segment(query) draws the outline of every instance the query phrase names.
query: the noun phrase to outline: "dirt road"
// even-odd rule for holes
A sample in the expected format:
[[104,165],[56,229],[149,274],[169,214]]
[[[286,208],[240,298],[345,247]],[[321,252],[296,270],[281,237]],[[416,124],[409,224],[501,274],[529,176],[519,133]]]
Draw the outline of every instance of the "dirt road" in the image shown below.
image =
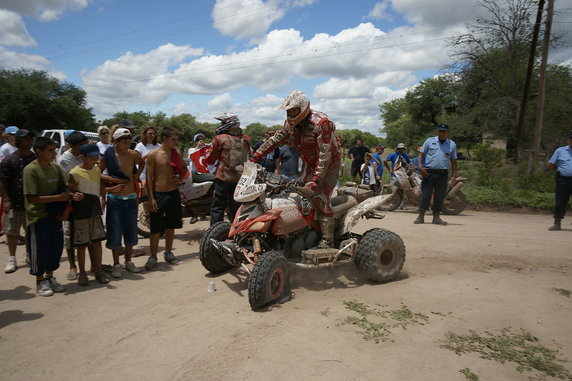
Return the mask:
[[[468,368],[483,380],[524,380],[535,373],[519,373],[513,363],[500,363],[479,358],[478,354],[457,355],[441,346],[447,333],[498,332],[503,328],[522,329],[537,337],[541,345],[560,350],[558,357],[572,360],[572,299],[553,289],[572,290],[572,225],[565,219],[566,232],[547,232],[551,222],[550,216],[479,212],[470,211],[461,216],[446,216],[449,226],[413,225],[414,214],[405,212],[389,213],[383,221],[362,221],[356,230],[362,232],[375,226],[391,229],[402,237],[407,247],[407,257],[402,275],[397,281],[380,285],[367,283],[353,265],[323,271],[291,270],[294,299],[265,312],[252,312],[248,306],[246,273],[237,271],[214,277],[208,275],[198,260],[198,241],[207,224],[186,225],[176,236],[176,255],[185,260],[173,268],[161,262],[159,270],[134,275],[128,274],[104,287],[93,280],[88,288],[64,281],[68,263],[64,261],[55,276],[67,286],[66,292],[48,298],[35,296],[34,279],[22,265],[15,274],[0,274],[0,380],[267,380],[466,380],[460,369]],[[355,301],[382,311],[408,310],[425,316],[418,324],[389,328],[380,343],[362,338],[359,326],[347,323],[347,318],[361,316],[344,306],[344,301]],[[217,292],[207,293],[209,281],[216,281]],[[0,254],[2,267],[8,252],[3,244]],[[134,262],[142,266],[147,258],[139,256]],[[18,260],[23,264],[23,249],[19,247]],[[109,262],[111,255],[106,251],[103,262]],[[562,363],[568,370],[572,370],[572,363]]]

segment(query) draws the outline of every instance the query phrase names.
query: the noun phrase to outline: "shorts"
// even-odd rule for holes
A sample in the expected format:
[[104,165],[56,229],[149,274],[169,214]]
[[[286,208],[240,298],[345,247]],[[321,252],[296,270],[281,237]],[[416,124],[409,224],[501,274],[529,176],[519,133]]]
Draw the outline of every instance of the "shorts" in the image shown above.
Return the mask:
[[93,242],[99,242],[106,239],[106,235],[100,214],[96,216],[84,219],[75,219],[71,221],[71,241],[72,247],[79,247],[88,246]]
[[154,197],[157,204],[157,212],[150,212],[150,234],[163,233],[165,229],[177,229],[182,227],[182,209],[180,195],[178,188],[169,192],[154,192]]
[[114,197],[108,193],[107,197],[106,218],[107,237],[106,248],[113,250],[118,250],[122,248],[122,237],[125,245],[131,247],[137,245],[138,241],[137,230],[137,214],[138,208],[137,201],[135,197],[125,200]]
[[7,235],[12,236],[20,236],[20,229],[24,228],[25,231],[26,211],[11,210],[3,213],[2,220],[2,232]]
[[356,175],[360,174],[360,178],[361,176],[360,171],[361,165],[364,163],[360,162],[357,162],[353,161],[351,167],[351,176],[355,177]]

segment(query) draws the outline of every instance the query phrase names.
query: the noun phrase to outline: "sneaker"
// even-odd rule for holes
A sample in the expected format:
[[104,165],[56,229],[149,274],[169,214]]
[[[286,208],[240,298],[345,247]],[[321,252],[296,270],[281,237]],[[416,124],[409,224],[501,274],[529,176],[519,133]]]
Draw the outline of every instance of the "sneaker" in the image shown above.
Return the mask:
[[125,263],[125,269],[130,272],[133,273],[139,273],[141,270],[131,261],[129,261]]
[[37,284],[37,294],[41,296],[52,296],[54,293],[51,287],[50,281],[46,279],[44,279]]
[[102,284],[106,284],[110,282],[110,280],[105,274],[102,270],[101,272],[97,273],[95,273],[95,278],[98,282]]
[[120,264],[115,264],[117,265],[114,265],[111,272],[111,276],[114,278],[120,278],[122,275],[122,269]]
[[8,260],[8,262],[4,269],[4,272],[7,273],[11,273],[16,271],[17,270],[17,266],[16,257],[10,256]]
[[145,265],[145,269],[148,270],[150,270],[156,267],[157,267],[157,258],[149,257]]
[[175,257],[173,253],[171,252],[165,252],[164,255],[164,260],[168,263],[172,265],[178,263],[179,261],[179,259]]
[[198,218],[196,217],[191,217],[190,221],[189,222],[190,224],[194,224],[194,223],[198,222]]
[[49,281],[52,289],[54,293],[62,292],[65,290],[64,286],[63,286],[57,282],[56,278],[52,276],[53,277],[47,278]]

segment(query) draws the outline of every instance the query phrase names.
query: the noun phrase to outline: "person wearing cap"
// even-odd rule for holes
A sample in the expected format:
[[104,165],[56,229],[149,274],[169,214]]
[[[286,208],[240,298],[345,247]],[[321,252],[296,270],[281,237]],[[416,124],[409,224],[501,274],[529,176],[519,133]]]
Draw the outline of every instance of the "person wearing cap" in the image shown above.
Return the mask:
[[110,141],[111,137],[110,136],[110,130],[107,126],[103,125],[98,127],[97,132],[101,140],[96,143],[101,155],[103,155],[107,149],[108,148],[112,145]]
[[133,273],[137,273],[141,270],[132,263],[133,247],[138,244],[137,227],[137,214],[138,210],[136,188],[136,183],[145,167],[145,162],[139,154],[129,148],[133,137],[127,128],[112,128],[113,132],[112,139],[113,146],[107,149],[103,157],[98,165],[102,173],[102,178],[107,184],[120,185],[107,192],[106,201],[106,217],[107,237],[106,247],[112,251],[114,263],[111,276],[119,279],[122,275],[122,268],[119,258],[123,250],[122,238],[125,246],[124,257],[126,270]]
[[15,126],[9,126],[4,131],[6,138],[7,142],[3,144],[0,148],[0,162],[6,157],[17,150],[15,142],[15,135],[19,128]]
[[419,207],[419,215],[413,223],[420,224],[424,223],[424,216],[429,207],[431,200],[434,194],[433,206],[432,204],[433,218],[432,223],[439,225],[447,225],[447,223],[440,218],[442,207],[447,191],[449,172],[451,170],[453,179],[457,177],[457,155],[455,142],[448,138],[449,134],[449,126],[446,124],[440,124],[437,130],[437,136],[428,138],[422,146],[418,161],[418,168],[423,178],[421,186],[422,192]]
[[0,193],[2,197],[4,213],[2,219],[3,232],[7,237],[6,241],[9,253],[8,262],[4,270],[5,273],[10,273],[16,271],[17,267],[16,254],[21,228],[25,228],[26,217],[23,187],[23,170],[31,162],[36,159],[36,155],[31,151],[34,136],[33,133],[25,129],[19,129],[15,135],[15,143],[17,150],[5,158],[0,163]]
[[361,174],[360,170],[361,166],[364,162],[365,154],[370,152],[369,147],[363,145],[363,140],[358,138],[356,141],[356,145],[348,151],[348,156],[352,162],[351,169],[352,181],[356,182],[356,176],[360,175],[359,176],[361,181]]
[[[67,179],[71,170],[82,163],[82,159],[80,155],[80,147],[83,145],[89,143],[87,137],[79,131],[72,130],[68,130],[64,133],[67,134],[66,138],[69,148],[57,159],[57,163],[60,167],[66,179]],[[71,243],[71,226],[69,221],[63,221],[64,237],[64,248],[65,246],[69,267],[69,271],[67,275],[67,280],[76,280],[78,276],[75,258],[75,250]]]
[[[107,238],[102,221],[102,210],[100,201],[101,187],[101,171],[97,165],[100,155],[100,148],[95,144],[84,144],[79,149],[82,162],[70,171],[68,179],[68,191],[81,193],[81,199],[72,201],[73,211],[70,216],[71,227],[70,236],[71,246],[77,249],[78,265],[79,269],[78,286],[88,286],[89,282],[85,266],[85,247],[91,247],[91,267],[98,283],[107,284],[109,280],[102,269],[102,251],[101,242]],[[105,190],[111,192],[120,188],[119,184]]]
[[406,164],[409,164],[411,160],[410,159],[406,152],[405,154],[406,147],[403,142],[396,145],[395,152],[394,152],[387,156],[384,162],[384,166],[390,171],[392,178],[392,183],[394,183],[395,179],[394,171],[397,165],[401,164],[402,167],[406,167]]
[[118,125],[120,128],[124,128],[128,129],[132,137],[132,138],[129,149],[134,150],[136,146],[140,141],[141,137],[136,133],[136,127],[132,121],[128,119],[124,119],[119,121]]
[[[160,147],[160,145],[157,140],[157,130],[152,126],[147,126],[143,131],[140,137],[140,141],[136,145],[133,151],[137,152],[145,161],[150,152]],[[146,178],[146,170],[144,170],[140,176],[141,181],[145,182]]]
[[555,183],[555,197],[554,220],[554,225],[548,229],[551,231],[561,230],[561,221],[564,217],[566,213],[566,208],[572,194],[572,131],[570,131],[568,135],[567,145],[561,147],[556,150],[549,161],[548,167],[556,172]]

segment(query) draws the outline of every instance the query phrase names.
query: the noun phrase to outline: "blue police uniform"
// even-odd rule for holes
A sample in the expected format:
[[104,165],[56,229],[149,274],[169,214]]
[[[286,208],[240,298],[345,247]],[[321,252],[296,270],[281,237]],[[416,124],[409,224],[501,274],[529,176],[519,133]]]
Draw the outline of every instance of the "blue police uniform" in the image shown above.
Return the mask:
[[572,193],[572,148],[569,146],[564,146],[557,149],[552,156],[549,163],[556,166],[555,207],[554,212],[554,216],[557,225],[565,215],[567,205]]
[[450,160],[457,160],[456,145],[454,141],[447,139],[443,142],[439,141],[438,137],[431,137],[426,140],[423,145],[421,151],[424,155],[423,161],[428,171],[429,176],[422,179],[422,194],[419,208],[420,212],[428,211],[433,192],[435,195],[432,207],[433,212],[437,213],[441,212],[444,199],[446,195],[448,180],[448,171],[450,167]]

